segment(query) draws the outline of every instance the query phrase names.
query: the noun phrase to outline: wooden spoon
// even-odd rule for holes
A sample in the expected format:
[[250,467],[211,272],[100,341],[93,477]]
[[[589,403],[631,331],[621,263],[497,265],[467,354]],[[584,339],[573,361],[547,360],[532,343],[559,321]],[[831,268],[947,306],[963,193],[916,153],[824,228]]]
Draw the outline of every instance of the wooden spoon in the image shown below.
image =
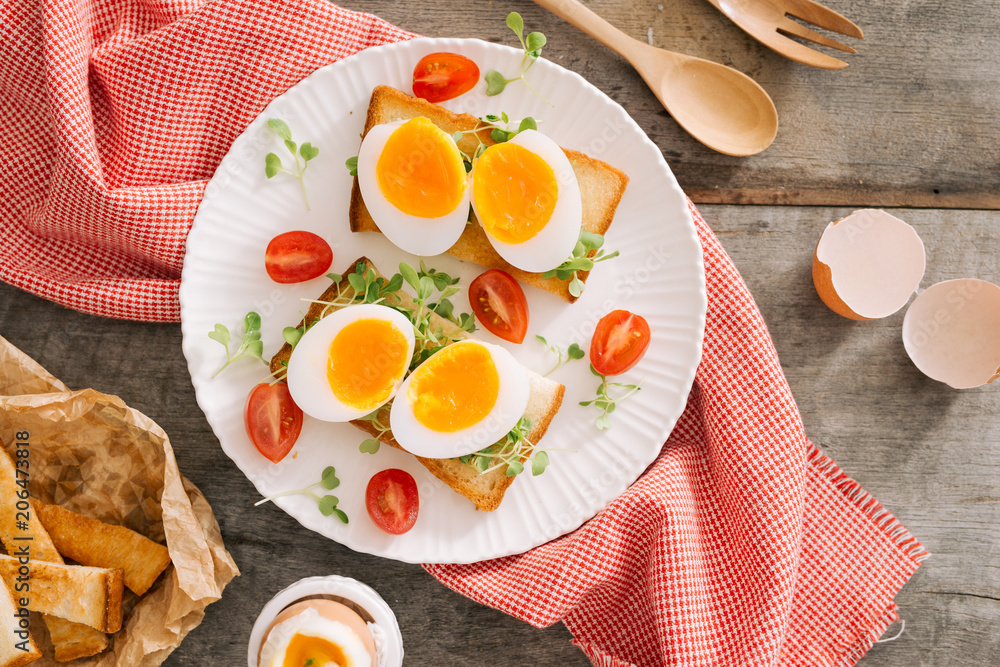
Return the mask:
[[690,135],[713,150],[733,156],[747,156],[761,152],[771,144],[776,135],[778,123],[776,110],[772,100],[760,85],[741,72],[711,61],[650,46],[623,33],[576,0],[534,0],[537,4],[547,9],[621,55],[637,70],[664,107]]

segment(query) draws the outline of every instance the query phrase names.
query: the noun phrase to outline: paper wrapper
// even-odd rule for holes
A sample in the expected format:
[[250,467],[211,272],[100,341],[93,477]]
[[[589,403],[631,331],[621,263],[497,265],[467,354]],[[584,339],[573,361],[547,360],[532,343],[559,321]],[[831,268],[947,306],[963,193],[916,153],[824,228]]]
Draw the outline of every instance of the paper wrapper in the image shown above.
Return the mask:
[[0,336],[0,437],[13,457],[17,432],[29,432],[31,498],[52,503],[109,523],[123,525],[167,546],[173,563],[141,599],[126,590],[123,628],[112,636],[109,649],[100,654],[66,663],[55,662],[42,617],[32,613],[31,632],[45,655],[31,667],[44,667],[65,664],[84,667],[151,667],[160,665],[202,619],[207,605],[221,597],[224,586],[240,573],[226,549],[211,507],[197,488],[180,474],[166,433],[149,418],[125,405],[119,398],[90,390],[72,391]]

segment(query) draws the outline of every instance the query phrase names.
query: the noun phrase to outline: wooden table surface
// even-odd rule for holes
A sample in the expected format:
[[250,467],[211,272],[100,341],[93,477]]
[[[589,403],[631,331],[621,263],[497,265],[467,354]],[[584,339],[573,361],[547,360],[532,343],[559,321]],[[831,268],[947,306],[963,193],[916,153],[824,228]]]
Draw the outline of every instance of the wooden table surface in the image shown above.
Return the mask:
[[[903,522],[933,554],[896,599],[907,627],[899,640],[875,646],[861,665],[996,665],[1000,657],[1000,386],[956,392],[919,374],[904,352],[900,332],[903,313],[866,324],[845,320],[831,313],[816,297],[810,278],[811,252],[823,227],[857,207],[887,207],[915,227],[927,246],[927,271],[922,288],[948,278],[976,277],[1000,284],[1000,42],[996,37],[1000,8],[996,0],[875,2],[833,0],[828,4],[861,25],[866,36],[844,72],[817,71],[785,60],[745,35],[704,0],[596,1],[587,4],[627,32],[656,45],[722,62],[752,75],[774,98],[782,123],[775,143],[758,157],[734,158],[712,153],[679,129],[625,62],[528,1],[459,3],[347,0],[345,6],[378,14],[402,27],[431,36],[465,36],[512,43],[503,18],[512,9],[550,38],[544,56],[581,74],[624,106],[661,149],[676,175],[743,274],[765,317],[811,438]],[[562,625],[540,630],[474,603],[441,586],[419,567],[361,555],[306,530],[274,506],[252,507],[257,492],[224,454],[198,407],[181,350],[180,326],[111,321],[77,313],[0,284],[0,333],[73,388],[92,387],[118,396],[159,423],[170,435],[182,472],[201,488],[213,506],[228,547],[243,571],[165,665],[242,665],[253,618],[272,594],[301,577],[332,572],[361,579],[377,589],[395,610],[403,632],[408,665],[587,665]]]

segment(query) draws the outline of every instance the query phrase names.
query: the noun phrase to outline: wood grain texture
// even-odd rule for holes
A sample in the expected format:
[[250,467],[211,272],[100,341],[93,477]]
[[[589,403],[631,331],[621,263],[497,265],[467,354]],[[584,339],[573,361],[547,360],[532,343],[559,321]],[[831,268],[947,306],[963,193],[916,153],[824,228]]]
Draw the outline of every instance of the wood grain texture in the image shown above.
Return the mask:
[[406,29],[429,36],[475,37],[507,44],[517,43],[503,21],[508,10],[521,12],[528,30],[541,29],[549,37],[544,56],[582,75],[622,105],[662,150],[685,191],[698,203],[721,203],[1000,209],[1000,146],[996,126],[1000,111],[1000,42],[994,34],[1000,22],[1000,4],[992,0],[971,0],[961,3],[931,0],[884,3],[861,0],[827,0],[825,4],[856,22],[865,32],[864,40],[843,39],[860,52],[855,55],[826,50],[850,63],[845,71],[819,70],[791,62],[752,39],[705,0],[638,1],[596,0],[584,3],[631,36],[645,40],[651,28],[654,45],[720,62],[750,75],[772,96],[779,114],[779,132],[773,144],[761,154],[746,158],[727,157],[709,150],[687,135],[668,115],[632,68],[620,57],[532,3],[524,1],[463,3],[460,11],[450,3],[347,0],[340,4],[378,14]]

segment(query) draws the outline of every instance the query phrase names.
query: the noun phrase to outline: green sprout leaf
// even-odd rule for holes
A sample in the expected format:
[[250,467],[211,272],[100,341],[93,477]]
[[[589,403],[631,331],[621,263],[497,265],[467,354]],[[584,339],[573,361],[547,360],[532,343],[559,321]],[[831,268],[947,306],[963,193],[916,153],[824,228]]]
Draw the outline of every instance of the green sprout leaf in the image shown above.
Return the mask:
[[485,76],[485,80],[487,85],[486,96],[495,96],[501,94],[509,81],[499,71],[491,70]]
[[299,149],[299,153],[306,162],[311,160],[318,156],[319,152],[319,149],[313,146],[310,142],[307,142],[302,144]]
[[527,73],[536,61],[540,58],[542,50],[546,43],[546,38],[542,32],[531,32],[525,37],[522,17],[516,12],[510,12],[506,19],[506,24],[516,35],[524,53],[521,64],[519,76],[512,78],[507,78],[495,69],[486,73],[485,78],[487,85],[486,95],[491,96],[500,94],[510,82],[521,81],[530,90],[549,105],[554,106],[529,85],[525,77]]
[[376,454],[380,448],[380,441],[375,438],[370,438],[365,440],[360,444],[359,449],[362,453]]
[[280,172],[283,171],[281,160],[275,153],[268,153],[265,157],[265,174],[268,179],[272,178]]
[[280,119],[271,118],[267,122],[268,125],[280,139],[287,141],[291,141],[291,132],[289,127],[286,122]]
[[358,156],[354,156],[349,158],[345,161],[345,165],[349,172],[351,176],[356,176],[358,172],[357,173],[358,163]]
[[[581,407],[593,405],[602,412],[595,420],[595,426],[600,430],[608,430],[611,426],[610,416],[615,410],[618,403],[640,390],[640,383],[636,384],[613,383],[608,381],[607,377],[599,372],[591,364],[590,369],[592,374],[601,379],[601,383],[597,386],[596,398],[580,402]],[[610,392],[612,387],[624,390],[622,394],[616,397],[611,396]]]
[[581,229],[578,241],[572,252],[571,257],[555,268],[543,273],[544,279],[557,278],[561,280],[570,280],[568,290],[572,296],[577,297],[581,296],[585,287],[583,280],[576,273],[580,271],[590,271],[596,263],[614,258],[619,256],[619,250],[608,254],[602,249],[604,242],[604,236]]
[[331,490],[339,486],[340,482],[336,475],[336,471],[334,466],[329,466],[324,469],[321,480],[321,483],[326,489]]
[[231,364],[240,359],[246,357],[256,358],[267,366],[267,362],[263,359],[263,345],[260,332],[261,319],[258,313],[251,311],[244,317],[244,333],[241,343],[235,352],[230,353],[229,345],[231,338],[228,328],[221,324],[215,324],[213,331],[208,334],[209,338],[222,344],[226,352],[226,362],[212,375],[215,377]]
[[336,510],[340,500],[335,496],[331,495],[325,495],[319,500],[318,505],[320,512],[325,516],[330,516]]
[[318,508],[323,516],[335,515],[339,520],[346,524],[349,522],[346,514],[338,508],[339,500],[336,496],[327,494],[321,497],[313,492],[314,488],[321,486],[330,491],[340,485],[340,481],[336,476],[336,472],[334,466],[329,466],[324,469],[320,480],[302,489],[291,490],[278,493],[256,502],[255,506],[270,502],[280,497],[295,495],[304,495],[312,498],[317,502]]
[[560,346],[549,344],[545,338],[540,335],[536,335],[536,339],[540,342],[551,352],[557,357],[557,363],[543,375],[548,376],[562,365],[572,360],[582,359],[585,355],[585,353],[580,346],[576,343],[571,344],[568,349],[564,352]]
[[280,119],[272,118],[267,121],[269,127],[282,142],[286,149],[291,155],[294,161],[294,170],[286,169],[278,156],[274,153],[268,153],[265,157],[265,175],[269,180],[279,173],[285,173],[294,176],[299,182],[300,188],[307,210],[311,210],[304,182],[304,174],[309,162],[318,155],[319,149],[315,147],[309,142],[303,143],[301,147],[292,139],[291,131],[286,122]]

